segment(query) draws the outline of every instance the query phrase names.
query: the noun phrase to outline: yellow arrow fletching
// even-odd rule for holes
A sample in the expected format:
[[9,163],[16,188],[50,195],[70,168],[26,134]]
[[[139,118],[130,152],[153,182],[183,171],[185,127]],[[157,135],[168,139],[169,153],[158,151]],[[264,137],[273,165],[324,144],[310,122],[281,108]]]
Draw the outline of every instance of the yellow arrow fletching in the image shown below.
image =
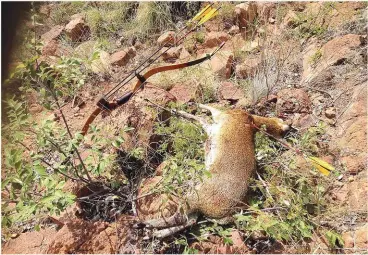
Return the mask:
[[311,163],[324,175],[327,176],[329,176],[330,172],[330,171],[326,169],[318,164],[317,164],[314,162]]
[[211,9],[211,11],[207,14],[199,21],[198,26],[204,23],[210,19],[218,14],[218,9]]
[[311,161],[314,166],[323,174],[326,176],[327,176],[331,173],[329,172],[335,170],[335,168],[331,165],[328,163],[316,157],[308,157]]
[[210,4],[208,5],[199,12],[192,20],[193,21],[199,20],[200,19],[210,11],[213,9],[209,6],[211,6]]

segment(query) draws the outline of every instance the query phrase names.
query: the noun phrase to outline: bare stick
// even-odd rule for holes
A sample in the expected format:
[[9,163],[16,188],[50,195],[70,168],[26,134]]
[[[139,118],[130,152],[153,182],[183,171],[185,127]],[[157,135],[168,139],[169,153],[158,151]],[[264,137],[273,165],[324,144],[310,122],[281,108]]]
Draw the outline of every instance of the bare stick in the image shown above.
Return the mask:
[[[69,135],[72,140],[73,138],[73,136],[68,125],[66,120],[65,115],[64,115],[59,103],[56,95],[55,92],[50,89],[49,89],[54,99],[60,113],[66,128]],[[89,181],[92,182],[92,180],[84,163],[77,148],[74,148],[75,153],[76,153],[79,160]],[[47,85],[46,87],[48,87]]]
[[[79,180],[62,172],[55,168],[48,162],[42,158],[40,160],[55,171],[59,173],[65,177],[75,181],[82,181],[86,182],[83,180]],[[19,141],[16,141],[29,151],[31,151],[31,149],[26,146],[26,145]]]

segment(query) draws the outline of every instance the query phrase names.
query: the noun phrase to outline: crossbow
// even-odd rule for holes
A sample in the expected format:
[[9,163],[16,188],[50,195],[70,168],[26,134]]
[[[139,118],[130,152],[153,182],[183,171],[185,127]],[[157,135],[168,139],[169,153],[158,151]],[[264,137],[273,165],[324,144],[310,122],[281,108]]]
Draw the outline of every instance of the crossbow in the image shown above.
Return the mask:
[[138,80],[132,90],[121,97],[110,102],[105,99],[104,97],[99,100],[97,104],[97,107],[88,118],[83,127],[81,133],[83,136],[87,134],[90,125],[95,119],[102,111],[108,111],[110,112],[123,105],[129,101],[140,89],[144,89],[144,85],[146,84],[148,78],[156,74],[161,72],[179,69],[188,67],[196,65],[208,60],[220,50],[224,46],[225,42],[224,41],[221,45],[210,54],[208,54],[204,57],[191,61],[184,63],[162,66],[154,68],[148,71],[143,75],[136,73]]

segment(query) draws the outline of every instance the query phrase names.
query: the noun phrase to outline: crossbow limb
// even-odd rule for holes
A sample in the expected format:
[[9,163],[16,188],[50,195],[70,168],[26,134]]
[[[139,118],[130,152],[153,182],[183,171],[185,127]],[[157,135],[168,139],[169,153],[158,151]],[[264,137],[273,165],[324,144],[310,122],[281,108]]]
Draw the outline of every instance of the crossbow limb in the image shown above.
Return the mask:
[[130,92],[126,93],[125,95],[118,99],[113,100],[112,102],[108,102],[105,98],[100,99],[97,104],[99,106],[92,113],[88,118],[83,127],[81,133],[83,136],[87,134],[90,125],[95,119],[102,111],[111,111],[128,102],[139,89],[143,89],[147,79],[153,75],[161,72],[179,69],[199,64],[211,58],[218,51],[224,46],[225,42],[223,42],[215,51],[202,58],[184,63],[172,65],[163,66],[151,69],[142,76],[137,73],[138,81]]

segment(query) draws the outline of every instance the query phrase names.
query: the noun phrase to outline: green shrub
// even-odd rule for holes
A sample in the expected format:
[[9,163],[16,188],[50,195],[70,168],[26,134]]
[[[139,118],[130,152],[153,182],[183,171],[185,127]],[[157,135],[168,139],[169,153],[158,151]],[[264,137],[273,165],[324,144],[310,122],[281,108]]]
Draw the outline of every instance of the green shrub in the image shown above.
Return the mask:
[[322,56],[322,51],[319,49],[310,57],[309,62],[312,65],[316,65]]
[[[156,123],[155,134],[164,138],[158,150],[160,154],[164,155],[164,159],[167,163],[164,168],[163,179],[159,188],[160,191],[168,194],[174,194],[181,197],[194,188],[193,181],[197,181],[202,179],[203,174],[205,174],[204,163],[204,152],[202,148],[202,144],[206,136],[202,129],[191,122],[185,121],[174,116],[172,116],[169,121]],[[171,105],[173,108],[175,105]]]

